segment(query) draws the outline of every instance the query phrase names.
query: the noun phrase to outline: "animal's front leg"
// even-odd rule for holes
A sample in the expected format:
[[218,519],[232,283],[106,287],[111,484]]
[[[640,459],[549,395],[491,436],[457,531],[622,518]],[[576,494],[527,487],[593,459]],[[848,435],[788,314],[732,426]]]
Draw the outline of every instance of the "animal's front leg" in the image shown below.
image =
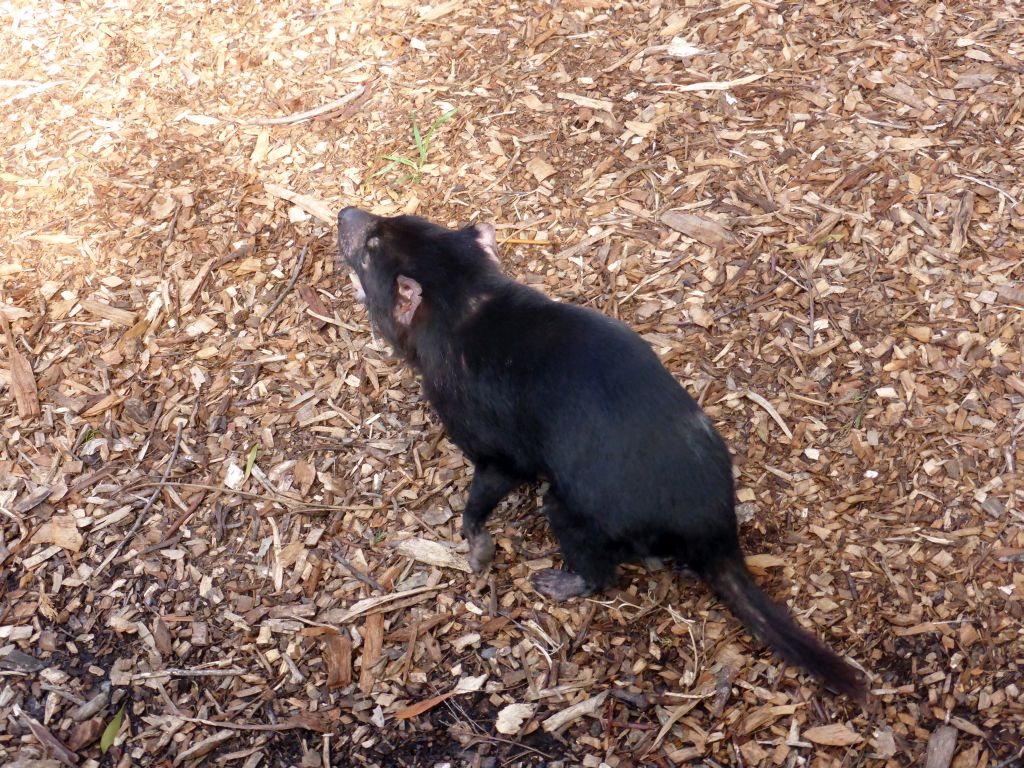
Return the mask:
[[462,532],[469,545],[469,562],[474,572],[480,574],[486,570],[492,561],[494,552],[494,543],[485,526],[486,521],[497,505],[520,481],[515,477],[506,473],[491,463],[482,461],[476,465],[469,492],[469,496],[463,514]]

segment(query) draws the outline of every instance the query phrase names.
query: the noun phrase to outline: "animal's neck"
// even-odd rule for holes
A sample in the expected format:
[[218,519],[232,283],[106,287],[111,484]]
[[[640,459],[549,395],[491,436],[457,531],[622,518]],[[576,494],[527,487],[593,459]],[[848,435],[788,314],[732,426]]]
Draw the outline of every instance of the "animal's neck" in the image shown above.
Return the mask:
[[471,291],[460,291],[449,300],[432,301],[423,316],[412,331],[409,338],[412,362],[424,374],[424,378],[447,388],[457,385],[463,366],[463,330],[502,287],[497,284],[478,287]]
[[428,380],[446,380],[450,377],[454,358],[458,356],[456,332],[457,324],[446,312],[438,311],[438,307],[431,307],[429,313],[412,332],[410,339],[415,364]]

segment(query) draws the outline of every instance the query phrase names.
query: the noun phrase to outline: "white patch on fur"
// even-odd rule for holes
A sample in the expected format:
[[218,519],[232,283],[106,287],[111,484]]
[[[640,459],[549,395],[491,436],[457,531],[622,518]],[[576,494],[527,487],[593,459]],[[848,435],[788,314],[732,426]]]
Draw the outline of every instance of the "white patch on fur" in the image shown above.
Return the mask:
[[717,434],[714,425],[704,412],[700,412],[698,416],[698,422],[699,424],[707,434],[713,437]]
[[479,310],[481,306],[492,298],[492,294],[488,293],[471,296],[467,302],[468,310],[464,319],[472,318]]
[[350,272],[349,277],[355,291],[355,295],[357,300],[365,304],[366,295],[363,287],[358,275],[354,272]]
[[500,267],[501,263],[498,255],[495,228],[492,224],[486,222],[476,223],[475,228],[477,235],[476,242],[494,263]]

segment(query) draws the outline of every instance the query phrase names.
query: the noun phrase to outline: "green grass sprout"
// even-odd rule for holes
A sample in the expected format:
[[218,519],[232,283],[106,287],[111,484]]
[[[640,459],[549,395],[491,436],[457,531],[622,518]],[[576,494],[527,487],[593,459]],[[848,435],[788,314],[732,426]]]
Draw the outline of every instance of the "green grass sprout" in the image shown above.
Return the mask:
[[430,147],[437,130],[449,120],[458,112],[458,108],[454,108],[445,113],[434,122],[425,133],[421,131],[415,112],[411,113],[412,129],[413,140],[418,154],[413,157],[391,153],[383,155],[381,159],[389,162],[386,166],[373,174],[371,178],[376,178],[387,174],[400,165],[410,168],[411,172],[399,179],[400,184],[411,179],[418,184],[427,161]]

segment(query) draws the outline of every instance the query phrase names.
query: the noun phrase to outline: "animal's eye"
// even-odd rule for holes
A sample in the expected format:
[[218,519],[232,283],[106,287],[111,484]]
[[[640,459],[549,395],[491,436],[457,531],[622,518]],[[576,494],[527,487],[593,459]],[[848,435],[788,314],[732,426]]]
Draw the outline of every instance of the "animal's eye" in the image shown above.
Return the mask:
[[380,238],[376,236],[371,236],[366,242],[366,248],[371,251],[377,251],[380,246]]

